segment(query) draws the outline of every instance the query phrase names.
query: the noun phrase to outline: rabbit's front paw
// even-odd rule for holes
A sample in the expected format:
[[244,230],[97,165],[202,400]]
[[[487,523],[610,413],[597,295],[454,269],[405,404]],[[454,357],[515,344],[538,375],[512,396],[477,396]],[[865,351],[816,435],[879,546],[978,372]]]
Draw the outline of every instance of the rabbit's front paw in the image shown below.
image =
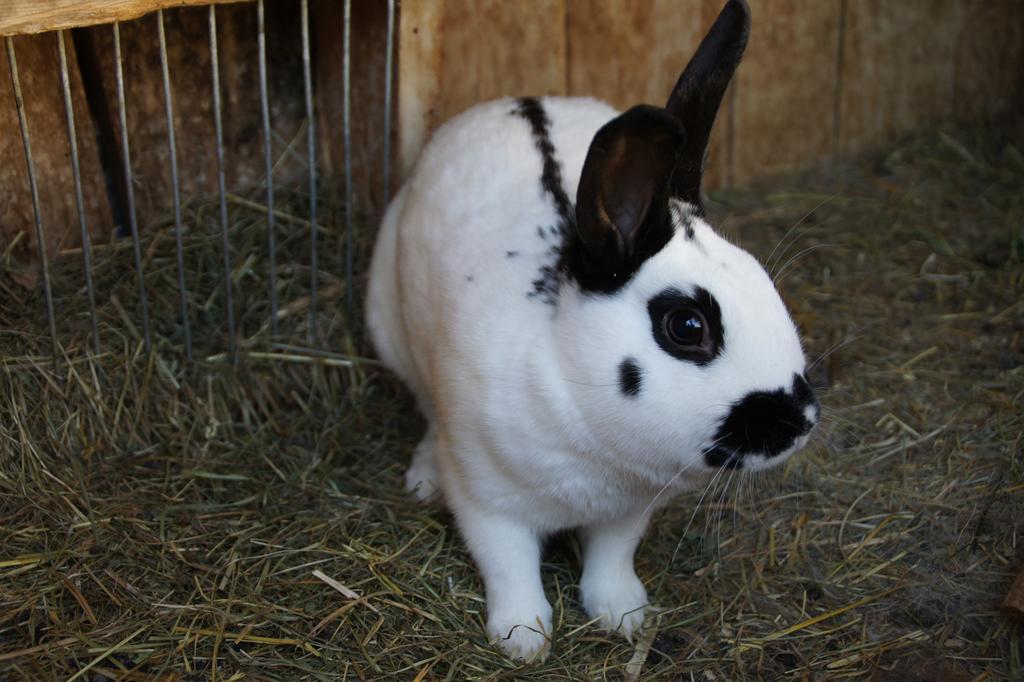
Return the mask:
[[581,595],[584,608],[589,616],[597,619],[599,627],[612,631],[618,630],[628,639],[632,641],[633,634],[639,630],[643,623],[647,601],[647,594],[643,585],[632,570],[611,573],[584,575],[580,585]]
[[414,451],[411,463],[405,474],[405,489],[415,497],[420,503],[430,503],[438,500],[440,496],[439,474],[435,458],[436,440],[434,429],[430,428]]
[[537,609],[532,615],[528,615],[529,610],[515,613],[497,613],[489,617],[487,627],[490,640],[497,645],[512,659],[527,662],[539,662],[545,660],[550,649],[551,621],[551,607],[545,604],[543,609]]

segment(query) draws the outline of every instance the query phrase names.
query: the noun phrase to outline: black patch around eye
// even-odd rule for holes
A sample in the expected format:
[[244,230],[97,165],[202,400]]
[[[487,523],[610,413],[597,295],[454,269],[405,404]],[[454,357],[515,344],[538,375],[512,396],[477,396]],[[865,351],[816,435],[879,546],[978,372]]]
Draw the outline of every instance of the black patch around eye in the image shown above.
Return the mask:
[[[720,356],[724,349],[724,331],[720,306],[707,290],[697,286],[691,295],[687,295],[675,288],[666,289],[648,301],[648,310],[652,327],[652,333],[659,346],[667,353],[679,359],[688,361],[703,366]],[[663,324],[664,317],[673,311],[688,308],[696,309],[701,313],[706,323],[705,333],[708,337],[705,348],[693,350],[682,348],[668,337]]]
[[623,394],[629,397],[635,397],[640,393],[642,385],[642,371],[635,361],[632,357],[628,357],[619,364],[619,379],[620,389]]

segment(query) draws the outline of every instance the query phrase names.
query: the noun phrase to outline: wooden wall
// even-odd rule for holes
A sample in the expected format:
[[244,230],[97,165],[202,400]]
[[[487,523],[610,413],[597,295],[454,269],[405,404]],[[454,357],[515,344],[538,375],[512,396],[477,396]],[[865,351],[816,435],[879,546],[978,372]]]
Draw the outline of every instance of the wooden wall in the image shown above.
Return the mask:
[[[854,153],[911,129],[951,115],[983,115],[1020,105],[1024,76],[1024,3],[1017,0],[750,0],[754,28],[745,59],[725,100],[712,140],[708,186],[750,182],[754,178],[804,166],[836,154]],[[641,102],[663,105],[672,84],[722,4],[722,0],[535,0],[531,2],[503,2],[499,0],[407,0],[403,1],[399,56],[400,168],[407,171],[432,128],[481,99],[532,94],[593,95],[622,108]]]
[[[747,55],[726,98],[712,138],[708,186],[724,186],[807,165],[837,154],[851,154],[948,115],[979,116],[1021,105],[1024,86],[1024,2],[1017,0],[750,0],[754,25]],[[401,0],[397,39],[394,184],[402,179],[433,128],[476,102],[507,95],[592,95],[623,108],[639,102],[663,104],[672,84],[721,6],[722,0]],[[110,21],[120,18],[135,187],[142,227],[168,216],[170,183],[154,9],[167,6],[167,34],[183,190],[187,196],[216,190],[207,15],[206,0],[0,0],[0,36],[76,26],[68,35],[71,78],[89,226],[99,240],[107,237],[124,211]],[[77,225],[54,33],[15,36],[50,250],[77,246]],[[256,64],[255,4],[218,0],[218,18],[229,190],[241,192],[262,183],[263,162]],[[363,208],[377,208],[382,181],[384,48],[387,4],[381,0],[352,0],[352,152],[357,203]],[[304,178],[305,148],[298,0],[267,0],[268,52],[275,152],[284,162],[281,180]],[[0,264],[33,259],[36,250],[27,179],[5,55],[0,49]],[[338,176],[342,168],[341,0],[311,0],[319,164],[325,178]]]

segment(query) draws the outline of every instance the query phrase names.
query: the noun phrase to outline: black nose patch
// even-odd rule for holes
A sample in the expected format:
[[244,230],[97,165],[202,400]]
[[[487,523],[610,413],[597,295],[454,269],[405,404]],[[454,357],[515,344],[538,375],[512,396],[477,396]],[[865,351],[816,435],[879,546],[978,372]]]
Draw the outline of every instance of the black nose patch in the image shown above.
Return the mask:
[[813,406],[815,417],[815,424],[820,418],[820,405],[808,380],[805,375],[794,374],[793,393],[801,407]]
[[[795,374],[791,390],[759,391],[750,393],[734,405],[720,427],[715,437],[715,447],[704,456],[708,466],[741,468],[743,456],[750,453],[761,454],[769,458],[788,450],[797,438],[808,433],[817,421],[819,411],[818,404],[811,387],[804,377]],[[815,410],[815,421],[809,421],[805,415],[805,408],[812,405]]]

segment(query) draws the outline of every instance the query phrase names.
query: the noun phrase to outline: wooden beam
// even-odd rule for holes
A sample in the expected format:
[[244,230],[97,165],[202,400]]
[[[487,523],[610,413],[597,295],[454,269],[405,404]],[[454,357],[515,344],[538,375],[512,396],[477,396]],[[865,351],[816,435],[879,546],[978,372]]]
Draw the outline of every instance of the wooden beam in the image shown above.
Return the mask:
[[[843,52],[838,114],[838,151],[842,154],[854,154],[923,125],[931,124],[954,113],[954,70],[955,40],[960,19],[960,3],[955,0],[920,0],[916,2],[891,2],[887,0],[859,0],[846,4]],[[989,68],[999,68],[996,61]]]
[[440,92],[443,36],[440,29],[444,13],[444,0],[403,2],[399,17],[398,40],[398,130],[399,182],[408,175],[429,133],[438,124],[437,107]]
[[753,28],[743,64],[738,69],[733,147],[734,165],[731,183],[744,184],[755,178],[806,167],[833,154],[834,105],[837,85],[836,55],[838,46],[841,5],[817,0],[774,0],[770,2],[752,3]]
[[0,35],[28,34],[70,28],[130,20],[159,9],[240,1],[236,0],[0,0]]
[[953,83],[953,109],[957,116],[978,116],[1011,110],[1024,104],[1024,4],[1016,0],[962,0],[957,23]]
[[[15,37],[14,44],[40,195],[40,204],[47,248],[52,259],[60,249],[77,247],[81,244],[60,75],[56,35]],[[5,50],[0,49],[0,186],[3,196],[0,200],[0,255],[16,243],[11,253],[19,264],[8,273],[29,289],[35,285],[39,248],[33,229],[34,220],[25,161]],[[76,53],[69,34],[66,41],[72,104],[74,113],[87,227],[96,242],[109,237],[112,222],[94,130],[78,68]]]
[[431,131],[446,120],[479,102],[510,96],[537,96],[565,94],[567,83],[566,0],[534,0],[530,2],[508,2],[500,0],[405,0],[401,6],[399,29],[398,77],[399,109],[399,165],[402,178],[408,172]]

